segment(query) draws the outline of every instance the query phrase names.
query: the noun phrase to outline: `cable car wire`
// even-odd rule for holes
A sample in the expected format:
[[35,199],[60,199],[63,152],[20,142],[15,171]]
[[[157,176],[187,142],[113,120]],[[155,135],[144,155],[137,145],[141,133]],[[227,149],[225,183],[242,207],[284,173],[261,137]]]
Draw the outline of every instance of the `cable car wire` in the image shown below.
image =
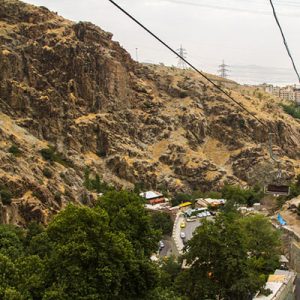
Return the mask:
[[256,117],[254,113],[253,113],[236,100],[226,91],[220,87],[215,83],[206,75],[193,65],[186,59],[183,57],[172,48],[160,38],[149,29],[145,26],[128,12],[119,5],[114,1],[112,0],[107,0],[109,1],[121,11],[141,27],[158,41],[167,48],[174,54],[183,61],[200,75],[204,78],[216,88],[229,98],[233,102],[240,107],[250,115],[263,126],[267,128],[269,132],[269,127],[263,121]]
[[270,0],[270,2],[272,9],[274,17],[281,33],[285,47],[287,51],[288,55],[290,58],[295,72],[298,78],[299,84],[300,82],[300,76],[299,74],[293,58],[288,45],[286,38],[280,23],[272,0]]

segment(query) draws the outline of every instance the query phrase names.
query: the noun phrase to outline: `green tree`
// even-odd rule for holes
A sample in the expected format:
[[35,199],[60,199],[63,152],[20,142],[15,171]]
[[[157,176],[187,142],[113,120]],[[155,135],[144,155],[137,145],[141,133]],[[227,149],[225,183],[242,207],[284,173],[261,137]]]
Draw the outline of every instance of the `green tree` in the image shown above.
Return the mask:
[[151,220],[151,224],[152,228],[157,229],[155,230],[160,230],[163,235],[171,235],[173,227],[173,222],[171,218],[170,214],[169,214],[165,212],[154,212],[150,214]]
[[199,227],[191,240],[187,243],[186,250],[189,250],[183,255],[190,267],[190,269],[183,271],[178,277],[176,281],[178,289],[185,295],[192,299],[199,299],[199,295],[202,295],[203,299],[221,299],[228,300],[233,299],[240,300],[247,299],[251,296],[263,286],[269,273],[273,271],[278,266],[279,240],[270,223],[263,217],[259,216],[242,218],[236,213],[231,213],[227,214],[221,214],[215,218],[215,222],[209,221],[203,221],[203,225]]
[[125,234],[121,231],[117,231],[113,226],[110,226],[108,214],[101,208],[95,208],[68,206],[65,210],[60,213],[49,225],[46,231],[50,242],[52,251],[48,257],[46,267],[47,288],[47,300],[56,297],[53,295],[67,295],[66,299],[119,299],[123,297],[125,299],[138,298],[142,296],[156,285],[157,272],[155,267],[150,261],[148,257],[137,257],[135,249],[132,242],[127,239]]
[[0,225],[0,253],[12,259],[16,259],[24,254],[23,240],[24,238],[23,233],[21,230],[10,225]]
[[101,197],[98,203],[98,206],[105,210],[109,217],[109,225],[114,231],[123,233],[126,237],[134,246],[136,252],[147,257],[149,257],[157,248],[157,244],[159,240],[159,232],[152,228],[149,214],[146,211],[144,207],[143,199],[134,193],[125,191],[118,192],[114,191],[107,193]]
[[229,204],[229,205],[234,204],[241,204],[249,206],[253,206],[254,203],[260,202],[263,196],[263,191],[257,186],[253,188],[251,188],[243,189],[237,186],[229,185],[225,185],[223,189],[222,190],[222,197],[226,199]]
[[172,206],[176,206],[182,203],[191,201],[192,200],[192,196],[189,194],[188,194],[181,193],[177,194],[172,198],[171,203],[172,201]]
[[175,286],[174,286],[176,278],[177,278],[181,271],[181,265],[176,259],[173,255],[169,257],[165,258],[161,261],[160,268],[160,287],[165,289],[174,290],[175,290]]

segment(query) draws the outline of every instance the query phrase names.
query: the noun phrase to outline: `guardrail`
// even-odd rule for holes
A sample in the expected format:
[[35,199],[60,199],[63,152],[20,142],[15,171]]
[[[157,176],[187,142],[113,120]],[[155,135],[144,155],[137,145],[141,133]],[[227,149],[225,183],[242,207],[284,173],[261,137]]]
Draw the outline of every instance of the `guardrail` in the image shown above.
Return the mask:
[[182,240],[180,236],[180,232],[181,230],[180,228],[180,224],[184,219],[181,212],[178,212],[176,215],[176,219],[175,219],[172,233],[172,237],[174,241],[176,247],[180,255],[181,254],[183,253],[183,249],[184,245]]

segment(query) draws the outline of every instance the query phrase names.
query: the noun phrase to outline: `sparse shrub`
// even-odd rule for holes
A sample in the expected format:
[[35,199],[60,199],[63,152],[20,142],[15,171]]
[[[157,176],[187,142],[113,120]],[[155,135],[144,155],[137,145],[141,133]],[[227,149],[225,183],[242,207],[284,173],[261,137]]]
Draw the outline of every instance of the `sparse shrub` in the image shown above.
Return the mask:
[[51,146],[47,147],[49,148],[44,148],[40,150],[40,152],[43,158],[48,161],[52,162],[56,162],[66,167],[72,167],[73,165],[72,161],[68,159],[61,153],[57,152],[55,148]]
[[52,172],[49,168],[45,167],[43,170],[43,175],[49,179],[53,177],[53,173]]
[[54,161],[54,155],[55,151],[53,147],[47,147],[49,148],[44,148],[40,150],[40,152],[42,156],[45,160],[52,161]]
[[9,190],[5,189],[2,189],[0,192],[0,194],[1,200],[4,205],[10,205],[12,201],[12,194]]
[[284,112],[285,112],[293,117],[297,119],[300,119],[300,107],[296,106],[298,105],[292,104],[288,105],[282,104],[281,105],[283,108]]
[[64,195],[69,198],[72,198],[73,196],[71,192],[69,191],[71,190],[66,189]]
[[35,189],[32,193],[32,197],[33,196],[39,199],[40,197],[39,192],[36,190]]
[[86,167],[84,173],[84,180],[83,184],[86,189],[90,191],[94,191],[98,193],[102,192],[103,193],[107,192],[108,191],[112,191],[116,189],[112,186],[101,180],[100,176],[97,174],[96,173],[95,177],[91,177],[90,170],[88,167]]
[[105,157],[106,157],[107,154],[105,150],[103,149],[99,149],[96,153],[98,157],[102,158]]
[[54,196],[54,200],[57,202],[61,201],[61,193],[60,192],[56,192]]
[[22,151],[17,147],[19,146],[13,145],[8,149],[8,152],[12,154],[17,157],[21,155],[22,153]]

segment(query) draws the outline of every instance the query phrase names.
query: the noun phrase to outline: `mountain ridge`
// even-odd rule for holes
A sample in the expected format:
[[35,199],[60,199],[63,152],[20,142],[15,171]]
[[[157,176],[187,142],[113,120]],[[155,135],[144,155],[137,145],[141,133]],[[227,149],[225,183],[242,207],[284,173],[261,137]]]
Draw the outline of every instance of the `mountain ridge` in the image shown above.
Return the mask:
[[[0,110],[1,114],[0,141],[0,187],[7,189],[14,195],[12,205],[2,205],[2,222],[23,224],[32,220],[47,223],[50,217],[65,206],[69,201],[90,204],[96,196],[87,191],[84,185],[84,172],[88,167],[93,175],[99,174],[103,181],[122,187],[131,189],[136,184],[142,184],[147,188],[159,189],[163,187],[173,192],[218,189],[226,182],[243,185],[259,183],[263,184],[276,177],[276,171],[268,155],[268,130],[192,71],[163,66],[139,64],[116,42],[111,39],[113,35],[88,22],[74,23],[63,18],[43,7],[37,7],[15,0],[0,0]],[[274,152],[283,159],[284,180],[289,180],[299,172],[299,145],[300,129],[299,122],[281,111],[279,100],[262,92],[210,75],[215,82],[231,89],[230,94],[264,122],[274,134]],[[40,151],[50,147],[67,163],[45,160]],[[15,145],[22,154],[16,156],[8,150]],[[48,178],[44,169],[50,170],[52,175]]]

